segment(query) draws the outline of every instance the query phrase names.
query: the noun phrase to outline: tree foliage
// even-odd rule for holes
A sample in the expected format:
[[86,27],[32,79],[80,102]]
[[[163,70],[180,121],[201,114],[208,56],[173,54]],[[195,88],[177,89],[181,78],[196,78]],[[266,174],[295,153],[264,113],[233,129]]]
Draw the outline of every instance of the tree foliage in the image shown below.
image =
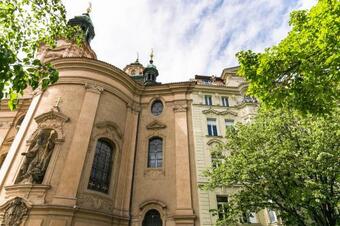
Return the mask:
[[340,82],[340,1],[336,0],[319,0],[317,4],[310,10],[305,10],[295,11],[291,13],[290,24],[292,28],[287,37],[277,45],[267,49],[262,53],[256,53],[250,50],[246,51],[242,51],[237,54],[240,65],[239,73],[247,79],[250,83],[248,91],[250,95],[256,96],[261,102],[267,106],[292,108],[304,113],[312,112],[317,114],[330,113],[339,100]]
[[234,223],[240,214],[251,211],[256,212],[264,208],[269,208],[276,211],[283,220],[285,225],[317,226],[334,226],[339,224],[340,161],[340,152],[339,148],[340,134],[339,121],[340,113],[336,111],[329,115],[319,116],[309,114],[302,116],[298,113],[279,110],[266,111],[262,109],[251,124],[238,124],[233,128],[229,130],[226,136],[227,142],[223,149],[230,151],[230,156],[226,157],[218,166],[207,170],[205,174],[209,179],[209,183],[204,188],[209,189],[214,189],[218,187],[240,187],[240,191],[235,194],[231,195],[226,218],[226,223]]
[[50,46],[54,46],[57,38],[63,37],[78,40],[81,33],[79,28],[75,28],[67,27],[65,8],[60,0],[2,0],[0,3],[0,93],[0,99],[5,98],[9,98],[9,107],[14,110],[19,96],[23,94],[23,90],[30,86],[34,89],[40,86],[44,89],[50,84],[56,82],[58,78],[58,73],[50,64],[40,62],[36,57],[36,53],[40,43],[44,43]]

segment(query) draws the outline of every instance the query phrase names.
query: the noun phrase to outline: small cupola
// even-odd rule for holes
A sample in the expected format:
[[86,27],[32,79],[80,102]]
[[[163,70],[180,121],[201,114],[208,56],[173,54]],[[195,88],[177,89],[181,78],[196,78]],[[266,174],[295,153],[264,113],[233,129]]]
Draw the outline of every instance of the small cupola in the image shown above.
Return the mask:
[[72,26],[78,25],[79,26],[80,26],[84,33],[87,44],[90,44],[91,40],[93,39],[95,35],[94,28],[92,21],[90,17],[91,7],[91,3],[86,11],[86,13],[84,13],[80,16],[76,16],[68,21],[68,24]]
[[150,56],[150,62],[144,70],[143,72],[144,80],[144,84],[147,85],[153,84],[157,84],[156,79],[159,74],[157,69],[155,65],[153,64],[153,60],[154,54],[153,56],[153,51],[152,49]]
[[132,77],[139,77],[139,76],[143,77],[144,66],[139,62],[139,55],[137,52],[137,57],[135,61],[135,62],[129,64],[125,66],[125,68],[123,69],[126,73]]

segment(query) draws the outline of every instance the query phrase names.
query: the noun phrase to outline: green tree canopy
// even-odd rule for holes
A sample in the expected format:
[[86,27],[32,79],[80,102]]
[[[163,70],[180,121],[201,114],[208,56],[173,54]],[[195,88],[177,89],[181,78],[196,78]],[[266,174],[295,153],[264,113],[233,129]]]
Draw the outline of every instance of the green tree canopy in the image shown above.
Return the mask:
[[237,54],[240,65],[239,73],[247,79],[250,83],[248,91],[250,95],[256,96],[264,105],[276,107],[284,107],[296,109],[303,113],[310,112],[318,114],[327,113],[331,112],[339,99],[340,75],[340,1],[336,0],[319,0],[317,4],[310,10],[305,10],[295,11],[291,13],[290,24],[292,28],[287,37],[277,45],[267,49],[262,53],[256,53],[250,50],[246,51],[242,51]]
[[224,158],[218,166],[207,170],[205,175],[209,178],[209,182],[204,188],[209,189],[214,189],[218,187],[240,187],[239,192],[231,195],[226,218],[226,223],[233,223],[243,213],[248,211],[256,212],[266,207],[276,211],[283,220],[285,225],[309,226],[313,225],[324,226],[334,226],[339,224],[339,212],[340,172],[340,153],[339,146],[340,136],[339,119],[340,115],[338,111],[326,116],[319,116],[308,114],[302,117],[299,113],[280,110],[274,111],[261,110],[252,123],[242,125],[238,124],[233,128],[229,130],[226,136],[227,142],[223,148],[230,151],[230,155]]
[[50,46],[54,46],[57,39],[61,37],[72,38],[75,40],[79,40],[81,33],[79,28],[75,28],[67,27],[67,23],[65,13],[65,8],[60,0],[2,0],[0,3],[0,93],[0,99],[5,98],[9,98],[9,108],[14,109],[19,96],[23,94],[23,90],[30,86],[34,89],[40,86],[44,89],[50,84],[56,82],[58,78],[58,72],[49,64],[42,64],[36,57],[36,53],[40,43],[44,43]]

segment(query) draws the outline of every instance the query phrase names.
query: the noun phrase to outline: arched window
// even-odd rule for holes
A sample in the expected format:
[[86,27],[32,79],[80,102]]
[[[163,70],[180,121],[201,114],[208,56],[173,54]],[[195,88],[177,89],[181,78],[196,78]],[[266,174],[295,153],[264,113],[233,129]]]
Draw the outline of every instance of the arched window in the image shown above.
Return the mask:
[[113,157],[113,146],[111,143],[104,139],[99,139],[97,142],[96,147],[95,154],[88,186],[89,189],[107,193],[109,188],[110,183],[110,179],[112,167]]
[[149,139],[148,154],[148,167],[151,168],[158,168],[162,167],[163,157],[163,142],[162,138],[158,137],[154,137]]
[[151,209],[146,213],[144,218],[143,221],[142,226],[162,226],[162,221],[160,215],[158,211],[154,209]]

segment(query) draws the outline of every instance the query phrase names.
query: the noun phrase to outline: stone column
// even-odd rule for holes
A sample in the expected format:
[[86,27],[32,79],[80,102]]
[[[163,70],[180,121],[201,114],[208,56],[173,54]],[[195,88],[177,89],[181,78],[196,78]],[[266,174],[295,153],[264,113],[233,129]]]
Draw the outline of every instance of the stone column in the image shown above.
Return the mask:
[[61,176],[62,180],[61,179],[58,186],[57,191],[53,200],[53,204],[65,205],[74,206],[76,203],[76,196],[87,152],[90,139],[95,118],[97,109],[99,103],[100,95],[103,90],[103,88],[93,85],[85,84],[86,91],[82,105],[80,113],[74,133],[72,141],[66,158]]
[[176,164],[176,204],[177,202],[176,211],[174,217],[176,225],[194,225],[194,215],[192,205],[192,199],[190,172],[189,146],[188,137],[187,109],[186,104],[176,104],[174,108],[175,124],[175,142]]

